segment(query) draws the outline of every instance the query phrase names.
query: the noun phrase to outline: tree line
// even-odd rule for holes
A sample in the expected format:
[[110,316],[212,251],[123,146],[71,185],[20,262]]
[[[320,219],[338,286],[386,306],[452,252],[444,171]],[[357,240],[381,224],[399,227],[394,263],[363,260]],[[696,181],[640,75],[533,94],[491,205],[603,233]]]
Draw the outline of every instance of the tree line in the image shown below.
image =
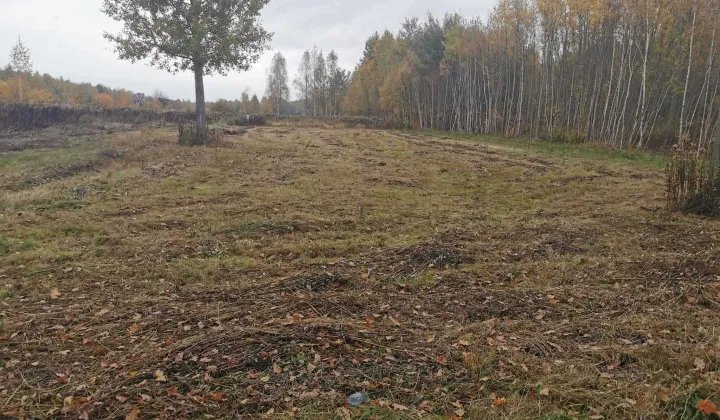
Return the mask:
[[76,83],[61,77],[56,78],[46,73],[42,74],[34,70],[31,58],[31,50],[19,39],[10,52],[10,61],[6,67],[0,69],[0,103],[57,104],[80,105],[93,105],[105,107],[129,108],[136,107],[151,109],[166,109],[189,110],[194,109],[194,104],[189,101],[172,100],[160,90],[156,90],[151,94],[136,93],[125,89],[114,89],[101,84],[93,85],[89,83]]
[[322,51],[315,47],[311,50],[307,50],[303,53],[296,77],[292,83],[299,92],[299,99],[294,103],[290,103],[290,91],[287,66],[287,62],[282,53],[278,52],[273,57],[271,66],[268,71],[266,94],[262,102],[269,101],[263,108],[277,114],[298,114],[318,116],[334,116],[340,114],[342,100],[349,84],[350,76],[349,72],[339,67],[339,57],[333,50],[325,57]]
[[448,14],[441,20],[429,14],[423,22],[416,18],[406,20],[397,33],[375,34],[368,39],[363,57],[352,77],[343,109],[345,113],[392,118],[400,124],[422,128],[500,134],[511,136],[524,135],[555,140],[600,142],[619,147],[668,147],[680,138],[691,138],[702,148],[707,146],[719,111],[720,66],[716,57],[720,0],[501,0],[487,20],[467,19],[459,14]]
[[[29,48],[19,39],[10,56],[10,62],[4,69],[0,69],[0,103],[9,103],[91,105],[122,108],[174,109],[190,111],[195,110],[195,103],[187,100],[173,100],[161,91],[156,89],[152,94],[137,93],[124,89],[113,89],[101,84],[79,83],[34,72]],[[313,56],[313,78],[309,80],[308,89],[299,100],[291,101],[286,58],[279,52],[274,55],[268,74],[265,96],[260,98],[247,88],[240,93],[240,99],[220,99],[208,103],[208,108],[214,112],[250,114],[269,113],[292,115],[337,115],[349,81],[350,73],[338,67],[338,55],[333,51],[325,59],[315,47],[312,51],[306,51],[304,56]]]

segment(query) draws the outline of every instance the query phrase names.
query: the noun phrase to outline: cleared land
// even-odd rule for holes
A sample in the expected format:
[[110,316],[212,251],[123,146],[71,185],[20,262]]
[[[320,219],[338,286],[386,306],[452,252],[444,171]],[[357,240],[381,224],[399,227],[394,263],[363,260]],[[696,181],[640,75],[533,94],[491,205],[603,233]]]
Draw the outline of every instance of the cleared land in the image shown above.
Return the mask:
[[[73,138],[57,148],[6,153],[0,157],[0,413],[10,416],[109,418],[227,418],[272,412],[307,417],[398,418],[424,416],[476,418],[696,418],[695,404],[702,398],[720,400],[720,226],[716,221],[664,212],[663,159],[578,147],[414,133],[345,129],[265,127],[228,137],[226,148],[182,148],[168,129]],[[374,402],[355,408],[343,408],[346,396],[365,389]]]

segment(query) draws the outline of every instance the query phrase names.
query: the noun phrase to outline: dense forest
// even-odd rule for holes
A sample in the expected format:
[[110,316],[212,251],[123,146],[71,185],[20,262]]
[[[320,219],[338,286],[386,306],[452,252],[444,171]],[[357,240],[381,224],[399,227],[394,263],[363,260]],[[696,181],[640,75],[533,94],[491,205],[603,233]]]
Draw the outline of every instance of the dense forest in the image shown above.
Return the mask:
[[353,75],[344,107],[346,113],[387,117],[406,125],[434,129],[502,134],[510,136],[523,135],[569,141],[596,141],[619,147],[659,147],[671,145],[679,138],[689,138],[706,147],[718,113],[720,69],[716,56],[720,0],[501,0],[487,21],[469,20],[458,14],[448,14],[442,20],[429,15],[424,21],[409,18],[397,33],[374,34],[367,42],[363,58]]

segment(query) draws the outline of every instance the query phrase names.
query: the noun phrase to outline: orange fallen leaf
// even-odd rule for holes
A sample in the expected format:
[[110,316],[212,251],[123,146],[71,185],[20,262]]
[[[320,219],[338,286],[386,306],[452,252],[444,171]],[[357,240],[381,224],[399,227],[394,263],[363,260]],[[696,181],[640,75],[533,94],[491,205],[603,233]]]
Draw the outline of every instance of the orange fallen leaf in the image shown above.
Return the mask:
[[131,411],[126,415],[125,420],[137,420],[139,419],[140,411],[138,407],[133,407]]
[[507,404],[507,400],[504,397],[498,398],[496,394],[494,392],[490,394],[491,402],[493,406],[499,407],[503,406]]
[[224,393],[221,391],[219,391],[208,395],[208,397],[212,400],[216,402],[221,402],[223,401]]
[[168,397],[181,397],[182,395],[178,392],[178,388],[175,386],[171,386],[173,387],[168,387],[166,391]]
[[710,400],[705,399],[700,401],[696,404],[696,409],[700,410],[701,411],[707,416],[709,416],[718,412],[718,408],[716,404]]
[[372,329],[374,324],[374,319],[371,317],[369,316],[365,318],[365,325],[366,329]]
[[279,365],[275,364],[273,366],[273,371],[275,374],[279,374],[282,373],[282,369]]
[[443,355],[438,355],[436,359],[437,359],[438,363],[445,365],[448,363],[448,358]]
[[127,332],[131,335],[135,334],[138,331],[139,327],[137,324],[134,324],[127,328]]
[[294,313],[292,316],[294,322],[299,322],[303,317],[303,315],[298,313]]

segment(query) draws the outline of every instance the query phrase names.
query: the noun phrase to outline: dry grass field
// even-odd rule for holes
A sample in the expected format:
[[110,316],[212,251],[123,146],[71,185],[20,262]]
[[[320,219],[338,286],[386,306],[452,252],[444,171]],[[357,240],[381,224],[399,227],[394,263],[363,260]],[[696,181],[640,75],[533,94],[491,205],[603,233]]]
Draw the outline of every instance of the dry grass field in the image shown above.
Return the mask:
[[[0,163],[0,417],[115,419],[269,417],[273,418],[612,419],[707,419],[696,406],[704,398],[720,404],[720,224],[714,220],[665,212],[663,158],[590,148],[425,133],[288,127],[258,127],[229,137],[223,147],[180,148],[173,131],[158,129],[72,138],[59,147],[5,152]],[[346,406],[347,395],[365,390],[372,401],[357,407]]]

